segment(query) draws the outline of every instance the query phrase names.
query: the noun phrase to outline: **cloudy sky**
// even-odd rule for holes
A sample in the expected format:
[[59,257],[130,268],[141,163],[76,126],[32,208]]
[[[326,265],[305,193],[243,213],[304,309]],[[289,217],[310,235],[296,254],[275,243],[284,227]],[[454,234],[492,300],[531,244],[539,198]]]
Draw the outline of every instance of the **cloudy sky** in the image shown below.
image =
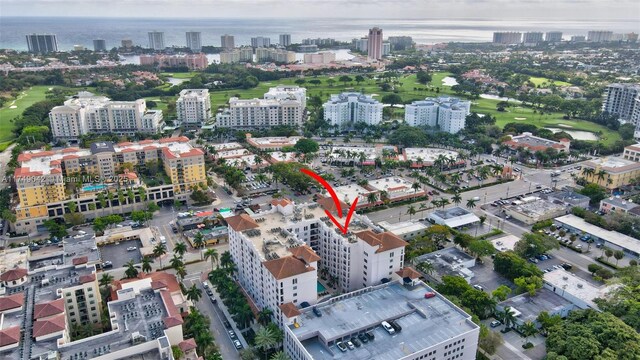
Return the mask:
[[512,18],[550,20],[581,20],[598,19],[602,20],[625,19],[629,20],[640,19],[640,0],[635,0],[0,0],[2,7],[1,16],[43,16],[148,17],[187,17],[212,18],[285,17],[404,18],[477,18],[497,19]]

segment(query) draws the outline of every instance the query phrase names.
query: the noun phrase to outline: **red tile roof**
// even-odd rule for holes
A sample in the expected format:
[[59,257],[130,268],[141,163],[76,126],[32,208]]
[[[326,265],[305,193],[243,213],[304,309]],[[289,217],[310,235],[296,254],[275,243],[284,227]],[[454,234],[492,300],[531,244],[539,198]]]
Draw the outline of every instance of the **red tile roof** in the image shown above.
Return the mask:
[[[163,271],[158,272],[153,272],[148,274],[143,272],[140,272],[137,278],[130,279],[114,280],[113,285],[112,299],[117,299],[116,291],[122,289],[122,284],[124,284],[141,279],[150,278],[152,288],[156,289],[165,288],[171,293],[182,290],[181,289],[175,275],[170,274]],[[158,288],[154,287],[154,282],[156,287]]]
[[304,260],[308,264],[319,261],[321,258],[316,254],[314,250],[307,245],[300,246],[289,249],[292,255],[297,258]]
[[80,149],[76,147],[70,147],[62,150],[61,153],[65,154],[78,152]]
[[418,278],[422,275],[414,269],[410,267],[405,267],[396,272],[397,276],[398,275],[402,278],[409,278],[413,280]]
[[164,318],[163,321],[166,327],[169,328],[182,325],[184,321],[180,315],[175,315],[177,316],[172,316]]
[[94,281],[96,278],[95,274],[90,274],[86,275],[83,275],[79,277],[80,284],[81,283],[83,284],[88,283]]
[[18,343],[20,340],[21,330],[21,326],[15,326],[4,329],[0,330],[0,347],[3,347],[9,345]]
[[282,312],[287,318],[291,318],[295,316],[299,316],[301,313],[297,307],[291,302],[290,302],[279,305],[279,307]]
[[83,256],[72,259],[72,263],[73,265],[77,265],[86,264],[88,261],[88,257],[86,256]]
[[27,276],[28,272],[29,271],[23,268],[16,268],[7,271],[0,275],[0,281],[5,281],[7,282],[17,280]]
[[241,214],[226,219],[227,224],[234,230],[239,232],[251,229],[258,228],[259,226],[254,219],[247,214]]
[[179,343],[179,348],[185,353],[188,351],[195,349],[197,346],[195,340],[192,338],[190,338]]
[[404,247],[408,245],[408,243],[392,233],[388,232],[377,234],[370,230],[365,230],[354,234],[359,238],[368,244],[373,247],[378,247],[376,253],[387,251],[392,249]]
[[315,270],[315,268],[309,265],[303,261],[293,256],[288,256],[277,259],[263,262],[263,264],[272,275],[278,280],[280,280]]
[[271,205],[275,206],[279,205],[283,207],[284,207],[292,203],[289,199],[286,199],[282,198],[284,199],[272,199],[271,201]]
[[[317,203],[321,205],[323,209],[324,209],[328,211],[334,215],[339,215],[335,203],[331,197],[324,197],[317,200]],[[350,207],[343,202],[339,200],[341,209],[343,214],[343,215],[347,213],[349,208]]]
[[42,320],[38,320],[33,323],[33,329],[32,334],[34,338],[40,337],[46,335],[62,331],[66,328],[66,324],[65,320],[66,314],[61,314],[54,317],[48,319]]
[[0,312],[4,312],[4,311],[21,307],[24,303],[24,293],[19,293],[15,294],[3,297],[0,297]]
[[61,298],[56,300],[44,303],[35,304],[34,308],[34,312],[33,319],[39,319],[62,313],[65,311],[64,300],[65,299]]

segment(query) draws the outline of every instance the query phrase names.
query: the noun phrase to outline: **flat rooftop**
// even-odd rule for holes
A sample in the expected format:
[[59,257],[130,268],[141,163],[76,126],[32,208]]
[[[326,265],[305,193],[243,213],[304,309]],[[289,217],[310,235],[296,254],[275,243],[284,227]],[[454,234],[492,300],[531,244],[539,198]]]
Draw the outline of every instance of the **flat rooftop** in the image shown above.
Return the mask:
[[[346,203],[352,203],[356,197],[359,197],[358,204],[362,205],[367,203],[366,196],[373,191],[371,191],[363,187],[356,184],[352,184],[348,185],[345,185],[333,188],[339,200],[343,201]],[[324,194],[328,195],[328,192]]]
[[[337,297],[316,306],[322,313],[322,317],[317,317],[309,308],[304,310],[299,317],[299,327],[289,326],[290,330],[301,342],[314,359],[366,359],[391,360],[399,359],[418,351],[449,340],[462,334],[479,331],[479,327],[471,321],[471,317],[439,294],[433,298],[425,299],[424,294],[435,290],[422,283],[408,288],[398,282],[394,282]],[[376,339],[355,349],[343,353],[334,345],[327,349],[326,343],[372,328]],[[404,330],[391,336],[379,326],[381,321],[395,320]]]
[[383,221],[378,224],[387,231],[389,231],[401,237],[403,234],[426,230],[428,226],[421,222],[417,221],[407,221],[396,223],[391,223]]
[[523,322],[531,321],[534,322],[539,314],[544,311],[550,313],[559,312],[563,309],[573,307],[573,304],[569,301],[549,290],[544,288],[538,290],[534,297],[530,297],[527,293],[519,295],[499,303],[498,305],[504,308],[509,307],[517,310],[520,314],[517,318]]
[[619,157],[608,156],[608,157],[597,158],[588,161],[583,164],[584,166],[594,168],[601,168],[606,171],[612,173],[622,173],[626,172],[640,169],[640,163],[629,160]]
[[275,152],[270,152],[269,155],[274,162],[289,162],[296,161],[297,159],[297,154],[294,152],[289,152],[273,151]]
[[73,259],[87,256],[87,262],[90,263],[100,262],[100,255],[97,249],[95,234],[91,233],[88,233],[83,236],[78,238],[72,237],[63,241],[63,247],[65,254],[65,264],[69,265],[73,264]]
[[255,146],[259,147],[263,146],[268,147],[294,146],[302,137],[296,136],[290,137],[268,137],[254,138],[252,137],[247,139],[247,141]]
[[234,148],[236,149],[219,150],[215,156],[217,158],[222,158],[226,159],[245,156],[248,155],[253,155],[250,151],[243,148]]
[[[412,183],[400,177],[395,177],[391,176],[393,177],[389,177],[378,179],[368,181],[368,185],[378,191],[386,191],[392,199],[395,192],[395,196],[400,196],[396,193],[403,193],[399,195],[401,196],[405,193],[416,193],[412,188]],[[422,193],[425,191],[419,191],[418,193]]]
[[436,148],[405,148],[403,152],[406,161],[417,161],[419,157],[423,163],[428,164],[432,164],[441,156],[448,158],[458,159],[458,152],[454,151]]
[[552,212],[564,211],[567,208],[563,205],[559,204],[549,201],[537,198],[537,199],[518,205],[509,205],[505,206],[506,209],[515,212],[523,214],[530,217],[538,217],[543,216]]
[[609,205],[614,207],[618,209],[622,209],[626,211],[630,210],[638,206],[639,205],[629,200],[627,200],[623,199],[618,196],[615,197],[612,197],[603,199],[601,202]]
[[29,252],[28,247],[24,246],[25,247],[13,248],[15,249],[7,248],[1,251],[0,252],[0,274],[10,269],[12,269],[16,266],[22,267],[24,268],[28,258]]
[[243,148],[244,147],[240,144],[236,142],[229,142],[231,143],[214,144],[210,145],[212,148],[219,152],[220,151],[235,149]]
[[640,241],[636,239],[618,232],[604,229],[592,224],[588,223],[583,219],[572,214],[571,214],[555,218],[555,221],[569,226],[606,241],[612,244],[616,245],[640,255]]
[[521,239],[517,236],[513,235],[507,235],[496,239],[490,240],[493,245],[496,249],[497,250],[502,252],[504,251],[513,250],[515,246],[515,244]]
[[613,288],[609,286],[604,286],[598,287],[590,283],[583,279],[578,277],[574,274],[560,268],[543,274],[543,279],[545,283],[557,288],[562,288],[566,292],[590,304],[590,307],[597,308],[597,305],[592,300],[599,297],[603,297]]
[[477,222],[481,221],[476,215],[463,208],[458,206],[453,207],[434,211],[428,215],[428,218],[436,222],[437,223],[446,225],[453,228],[463,226]]
[[37,284],[35,288],[35,303],[47,302],[55,300],[59,298],[57,294],[58,289],[80,285],[80,277],[93,274],[95,270],[93,266],[83,267],[64,266],[64,267],[56,269],[51,269],[29,275],[29,282]]

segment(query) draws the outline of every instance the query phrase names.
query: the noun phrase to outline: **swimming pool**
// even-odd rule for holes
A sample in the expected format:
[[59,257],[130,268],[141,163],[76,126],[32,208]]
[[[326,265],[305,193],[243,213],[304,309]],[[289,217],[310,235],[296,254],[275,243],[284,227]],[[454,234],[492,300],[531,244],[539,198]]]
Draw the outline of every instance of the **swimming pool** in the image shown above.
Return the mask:
[[317,293],[322,293],[326,291],[326,289],[324,285],[319,282],[317,282]]
[[105,189],[108,186],[103,184],[99,184],[97,185],[91,185],[85,186],[81,189],[84,191],[88,192],[93,191],[97,191]]

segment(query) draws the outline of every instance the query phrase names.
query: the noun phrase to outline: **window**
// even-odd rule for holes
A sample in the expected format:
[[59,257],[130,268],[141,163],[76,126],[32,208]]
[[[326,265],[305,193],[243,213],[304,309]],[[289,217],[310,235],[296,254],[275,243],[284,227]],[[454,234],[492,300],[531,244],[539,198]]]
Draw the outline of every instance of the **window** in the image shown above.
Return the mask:
[[391,252],[390,255],[390,257],[393,257],[394,256],[394,252]]
[[297,284],[298,283],[298,279],[296,278],[295,277],[292,281],[293,284]]

